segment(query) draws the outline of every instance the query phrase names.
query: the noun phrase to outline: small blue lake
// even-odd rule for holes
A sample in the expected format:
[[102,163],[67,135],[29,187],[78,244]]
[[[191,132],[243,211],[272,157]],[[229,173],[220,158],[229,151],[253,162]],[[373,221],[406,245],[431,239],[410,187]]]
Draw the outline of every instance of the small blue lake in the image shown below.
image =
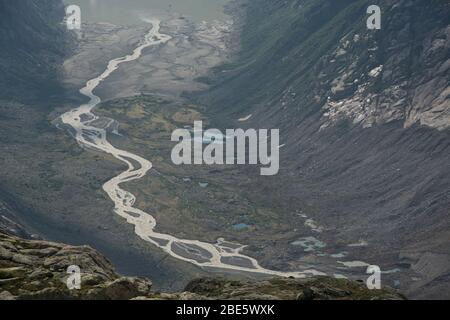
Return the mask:
[[250,225],[244,223],[241,223],[233,225],[233,229],[236,231],[241,231],[248,230],[250,227]]

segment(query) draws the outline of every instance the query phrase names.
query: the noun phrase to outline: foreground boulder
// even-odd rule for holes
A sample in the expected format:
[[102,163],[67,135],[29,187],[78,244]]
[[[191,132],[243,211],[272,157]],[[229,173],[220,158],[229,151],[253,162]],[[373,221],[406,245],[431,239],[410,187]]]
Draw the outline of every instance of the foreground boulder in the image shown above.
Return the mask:
[[[51,242],[23,240],[0,232],[0,299],[91,299],[126,300],[150,294],[151,284],[149,280],[137,278],[122,277],[115,272],[111,263],[96,251],[89,247],[75,247]],[[82,283],[80,290],[69,290],[67,286],[68,277],[67,270],[72,265],[80,266]]]

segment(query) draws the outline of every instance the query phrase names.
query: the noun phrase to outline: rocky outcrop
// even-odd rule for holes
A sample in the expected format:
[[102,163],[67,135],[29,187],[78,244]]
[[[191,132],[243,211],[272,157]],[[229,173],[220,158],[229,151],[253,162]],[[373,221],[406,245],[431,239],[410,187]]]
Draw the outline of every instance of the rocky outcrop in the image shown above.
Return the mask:
[[[301,0],[275,1],[259,0],[246,3],[247,14],[242,39],[242,50],[235,63],[227,65],[217,74],[218,82],[216,89],[208,93],[208,98],[221,110],[225,104],[227,111],[234,113],[241,111],[240,115],[264,113],[279,125],[288,121],[293,125],[312,112],[320,112],[322,128],[335,126],[346,120],[351,125],[367,128],[400,120],[406,128],[416,124],[443,130],[450,127],[450,68],[450,5],[448,1],[392,0],[366,1],[342,0],[338,1],[322,0]],[[381,30],[368,30],[366,22],[369,17],[367,10],[370,5],[378,5],[381,10]]]
[[[25,240],[0,232],[0,299],[115,299],[126,300],[141,296],[149,295],[152,283],[148,280],[138,278],[122,277],[115,272],[110,262],[90,247],[76,247],[44,241],[33,241]],[[73,265],[81,267],[81,290],[69,290],[67,286],[67,280],[70,275],[67,272],[68,268]]]
[[[208,299],[231,300],[340,300],[394,300],[403,299],[402,296],[389,289],[377,290],[368,290],[365,284],[342,279],[337,279],[326,277],[317,277],[304,279],[278,278],[262,281],[233,281],[222,279],[207,278],[192,281],[186,288],[186,292],[193,294],[198,297],[203,297]],[[186,293],[176,296],[182,298]]]
[[319,64],[321,81],[316,84],[316,94],[328,96],[324,107],[323,128],[336,124],[343,120],[348,120],[355,125],[360,125],[366,128],[394,121],[403,121],[405,128],[417,124],[442,130],[450,128],[450,46],[450,5],[446,3],[410,1],[379,1],[382,12],[382,26],[380,31],[369,30],[364,26],[355,29],[340,39],[334,51],[322,58]]
[[[58,299],[147,300],[163,299],[168,300],[204,300],[213,299],[234,300],[239,299],[274,300],[287,299],[291,300],[342,299],[402,299],[402,296],[389,289],[370,291],[361,283],[329,278],[293,279],[275,279],[257,282],[247,281],[234,281],[223,279],[203,279],[192,281],[182,293],[168,294],[151,291],[152,284],[149,280],[141,278],[123,277],[117,274],[109,261],[90,247],[75,247],[51,242],[23,240],[14,236],[0,232],[0,300],[7,300],[24,299],[29,300]],[[67,286],[68,275],[67,271],[69,267],[74,265],[79,267],[81,271],[81,286],[79,290],[69,290]]]

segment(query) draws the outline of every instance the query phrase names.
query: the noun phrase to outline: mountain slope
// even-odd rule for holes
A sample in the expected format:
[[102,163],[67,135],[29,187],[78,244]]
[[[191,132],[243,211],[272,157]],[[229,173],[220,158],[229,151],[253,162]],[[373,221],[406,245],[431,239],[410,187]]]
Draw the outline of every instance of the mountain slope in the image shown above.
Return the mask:
[[254,105],[270,105],[264,109],[266,117],[274,118],[281,122],[290,114],[297,122],[310,112],[322,112],[322,127],[344,120],[367,127],[399,120],[408,128],[416,123],[439,129],[450,128],[449,107],[450,5],[447,1],[374,1],[382,8],[382,30],[368,30],[366,26],[367,7],[375,2],[362,0],[316,1],[307,0],[273,1],[249,1],[246,6],[247,14],[241,43],[242,47],[241,54],[235,63],[221,69],[218,75],[222,80],[217,83],[217,90],[212,92],[213,101],[220,105],[226,105],[228,111],[249,112]]
[[[448,1],[358,1],[298,0],[278,1],[256,0],[246,2],[243,6],[247,13],[243,26],[240,52],[232,62],[218,70],[208,81],[216,85],[212,90],[195,97],[207,106],[218,126],[233,126],[257,128],[280,128],[283,147],[281,153],[281,172],[276,179],[261,179],[260,184],[250,186],[266,194],[267,205],[276,203],[285,211],[286,219],[291,219],[299,211],[329,231],[319,235],[319,239],[351,253],[353,259],[402,270],[391,280],[412,298],[450,298],[450,256],[447,249],[450,244],[450,134],[449,125],[450,99],[450,6]],[[367,6],[379,4],[382,11],[382,29],[378,31],[366,29]],[[252,114],[248,121],[242,122],[224,120],[242,118]],[[362,244],[349,247],[347,243]]]
[[[0,0],[0,123],[0,129],[2,150],[8,150],[2,154],[1,160],[2,166],[8,172],[8,157],[14,158],[14,164],[21,163],[13,152],[17,150],[23,155],[31,148],[20,145],[25,141],[29,141],[49,130],[49,125],[45,119],[46,115],[40,114],[50,108],[50,101],[53,94],[61,90],[58,81],[58,68],[63,59],[70,41],[70,37],[63,27],[64,9],[62,2],[48,0],[44,1],[28,0],[16,1]],[[21,224],[21,219],[17,219],[16,213],[21,210],[23,204],[19,204],[14,194],[9,190],[8,179],[3,173],[0,185],[0,229],[7,230],[13,230],[23,236],[32,237]],[[23,107],[19,102],[30,102],[29,106]],[[43,106],[37,107],[37,101],[42,102]]]
[[0,74],[0,99],[14,98],[28,99],[32,96],[38,95],[44,97],[58,88],[57,77],[57,65],[65,54],[68,36],[65,31],[63,24],[64,8],[61,1],[43,0],[26,0],[16,1],[0,0]]

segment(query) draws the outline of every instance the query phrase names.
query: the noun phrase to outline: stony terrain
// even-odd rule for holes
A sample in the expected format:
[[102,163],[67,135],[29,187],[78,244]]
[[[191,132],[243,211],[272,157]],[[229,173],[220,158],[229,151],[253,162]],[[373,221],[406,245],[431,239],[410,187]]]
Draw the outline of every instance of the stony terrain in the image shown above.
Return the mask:
[[[176,299],[183,300],[224,299],[237,300],[241,299],[272,300],[282,299],[286,300],[361,299],[367,300],[380,299],[402,299],[402,296],[389,289],[370,291],[361,283],[325,278],[314,278],[305,280],[285,279],[273,279],[260,282],[240,281],[235,281],[220,279],[202,279],[192,281],[185,289],[184,293],[168,294],[152,291],[152,282],[143,278],[123,277],[117,274],[109,261],[90,247],[75,247],[56,243],[41,241],[28,241],[0,232],[0,300],[24,299],[29,300],[54,299],[81,299],[126,300],[132,299],[145,300],[160,299],[169,300]],[[69,290],[66,285],[68,275],[67,268],[72,265],[78,265],[82,271],[80,290]]]
[[[0,232],[0,299],[130,299],[135,297],[150,294],[151,282],[144,279],[121,277],[115,272],[110,262],[90,247],[76,247],[41,241],[26,241]],[[67,268],[72,265],[78,265],[83,271],[82,277],[83,285],[82,290],[75,290],[71,291],[67,289],[66,282],[68,275]]]

